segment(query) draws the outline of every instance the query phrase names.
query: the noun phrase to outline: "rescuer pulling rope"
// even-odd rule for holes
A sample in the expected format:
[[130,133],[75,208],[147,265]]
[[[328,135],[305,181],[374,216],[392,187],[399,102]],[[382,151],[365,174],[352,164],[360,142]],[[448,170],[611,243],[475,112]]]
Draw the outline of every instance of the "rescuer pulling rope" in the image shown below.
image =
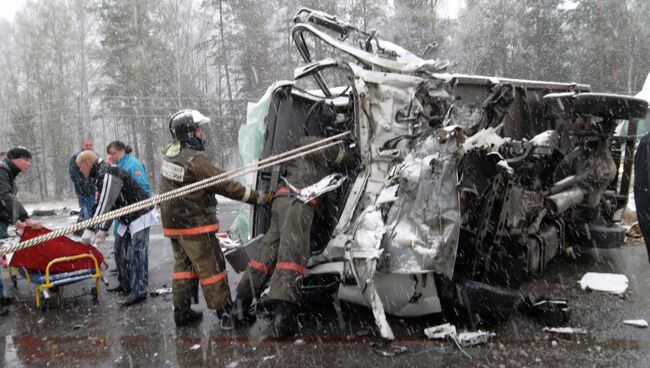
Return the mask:
[[258,161],[253,162],[240,168],[235,169],[165,193],[154,196],[148,199],[120,209],[53,231],[45,235],[33,238],[27,241],[0,248],[0,257],[42,243],[46,241],[84,229],[106,221],[115,219],[124,215],[176,198],[213,186],[240,176],[282,163],[337,145],[345,143],[339,139],[351,133],[345,132],[298,148]]

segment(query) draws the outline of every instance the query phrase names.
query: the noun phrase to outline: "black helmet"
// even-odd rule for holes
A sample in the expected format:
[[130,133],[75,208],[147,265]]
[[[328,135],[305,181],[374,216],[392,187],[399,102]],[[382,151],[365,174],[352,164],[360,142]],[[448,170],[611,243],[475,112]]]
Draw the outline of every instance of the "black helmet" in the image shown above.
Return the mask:
[[184,144],[198,150],[203,150],[205,142],[202,137],[197,137],[196,134],[197,129],[202,125],[210,122],[210,119],[206,117],[196,110],[185,109],[177,112],[170,118],[169,128],[172,138],[179,141]]

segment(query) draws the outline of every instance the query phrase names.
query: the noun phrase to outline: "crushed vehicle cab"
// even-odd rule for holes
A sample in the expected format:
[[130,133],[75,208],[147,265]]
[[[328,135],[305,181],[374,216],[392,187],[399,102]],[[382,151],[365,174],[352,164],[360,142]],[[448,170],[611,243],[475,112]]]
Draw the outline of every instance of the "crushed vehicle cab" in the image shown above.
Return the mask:
[[[259,104],[262,128],[243,128],[264,136],[259,160],[295,148],[295,141],[306,134],[328,136],[349,130],[356,144],[353,163],[345,168],[346,183],[322,199],[311,230],[311,255],[303,288],[305,294],[332,293],[343,300],[371,307],[382,337],[394,338],[384,315],[417,316],[441,312],[475,322],[508,318],[519,296],[518,288],[526,277],[543,271],[551,260],[578,247],[619,247],[624,241],[624,230],[617,223],[626,204],[630,169],[619,175],[618,163],[632,158],[622,156],[610,147],[617,119],[643,119],[648,109],[647,102],[631,97],[590,92],[589,85],[513,79],[445,73],[449,62],[419,57],[371,33],[365,33],[327,14],[303,8],[297,15],[291,35],[306,64],[295,71],[294,80],[273,85]],[[275,191],[282,176],[281,165],[256,173],[257,190]],[[265,233],[270,221],[268,208],[254,210],[251,229],[254,237]],[[312,55],[329,53],[337,57],[314,60]]]

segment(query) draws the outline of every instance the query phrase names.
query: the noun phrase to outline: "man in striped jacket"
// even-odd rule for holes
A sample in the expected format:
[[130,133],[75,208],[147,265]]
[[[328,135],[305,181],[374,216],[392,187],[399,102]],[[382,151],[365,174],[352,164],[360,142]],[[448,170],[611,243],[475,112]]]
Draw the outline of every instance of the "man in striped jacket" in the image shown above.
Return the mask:
[[[158,222],[153,208],[145,208],[130,214],[126,214],[118,218],[119,222],[117,231],[116,246],[126,250],[127,268],[118,268],[118,279],[124,293],[129,293],[128,298],[121,303],[126,307],[143,301],[147,298],[148,278],[148,250],[150,226]],[[93,151],[83,151],[76,157],[76,162],[82,174],[87,178],[94,180],[96,187],[96,200],[92,210],[93,218],[108,212],[122,208],[147,199],[149,197],[128,172],[116,166],[112,166],[104,161]],[[96,244],[105,241],[106,235],[113,221],[106,221],[85,230],[81,239],[82,243],[89,244],[94,236]]]
[[[223,323],[228,315],[231,304],[231,297],[226,273],[225,262],[216,234],[219,229],[219,222],[216,216],[216,194],[250,204],[267,204],[271,196],[255,191],[232,180],[229,180],[160,204],[164,235],[171,239],[175,260],[172,278],[173,288],[174,320],[177,326],[183,326],[198,321],[202,318],[202,314],[191,309],[191,299],[196,293],[200,282],[208,308],[216,310]],[[221,174],[224,170],[214,165],[204,152],[204,134],[200,126],[211,121],[196,110],[181,110],[171,117],[169,128],[174,141],[164,149],[160,183],[160,194]]]

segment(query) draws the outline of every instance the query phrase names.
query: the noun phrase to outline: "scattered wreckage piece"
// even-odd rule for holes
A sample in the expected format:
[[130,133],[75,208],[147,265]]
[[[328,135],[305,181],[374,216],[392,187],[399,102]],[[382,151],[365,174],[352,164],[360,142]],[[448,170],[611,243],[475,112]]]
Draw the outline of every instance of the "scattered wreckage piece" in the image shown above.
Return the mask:
[[549,327],[545,327],[542,331],[561,335],[582,335],[587,334],[587,330],[581,328],[567,327],[555,327],[551,328]]
[[457,335],[457,331],[455,326],[449,323],[443,324],[427,328],[424,331],[425,335],[430,339],[444,339],[448,337]]
[[534,318],[546,327],[554,327],[566,325],[568,323],[570,316],[570,312],[567,301],[562,299],[551,299],[540,297],[533,302],[526,297],[522,304],[522,307],[526,314]]
[[172,293],[172,288],[159,288],[155,290],[150,292],[150,296],[160,296],[167,295]]
[[620,295],[624,293],[627,290],[629,283],[627,276],[620,274],[589,272],[583,276],[579,282],[582,290],[590,290],[606,292],[613,294]]
[[641,328],[647,328],[648,326],[648,322],[644,319],[637,319],[635,320],[624,320],[623,323],[624,324]]
[[[574,247],[618,247],[624,242],[624,229],[617,223],[625,206],[629,188],[619,183],[618,163],[632,159],[612,143],[616,119],[638,119],[647,115],[648,102],[631,97],[591,92],[589,85],[445,73],[448,62],[429,58],[421,58],[371,32],[365,32],[331,15],[308,9],[299,10],[291,35],[306,64],[294,70],[294,80],[275,83],[255,106],[240,134],[240,141],[262,149],[241,149],[246,155],[255,150],[261,159],[291,149],[298,138],[307,135],[327,136],[351,131],[355,146],[336,186],[324,196],[311,228],[311,256],[303,283],[304,295],[326,294],[371,308],[382,336],[391,340],[394,336],[384,314],[409,317],[443,312],[447,317],[467,320],[473,325],[507,319],[520,299],[519,285],[528,277],[544,272],[549,263]],[[269,208],[254,208],[251,227],[255,240],[236,250],[241,254],[254,255],[248,250],[271,223]],[[259,171],[253,180],[258,190],[273,191],[282,185],[282,166]],[[330,49],[337,59],[312,60],[314,44]],[[629,178],[629,166],[621,176]]]
[[477,345],[487,343],[491,337],[496,336],[496,334],[492,332],[488,332],[480,330],[476,331],[467,331],[458,333],[456,327],[448,323],[428,328],[424,330],[425,335],[430,339],[443,339],[450,338],[460,345],[464,347]]

